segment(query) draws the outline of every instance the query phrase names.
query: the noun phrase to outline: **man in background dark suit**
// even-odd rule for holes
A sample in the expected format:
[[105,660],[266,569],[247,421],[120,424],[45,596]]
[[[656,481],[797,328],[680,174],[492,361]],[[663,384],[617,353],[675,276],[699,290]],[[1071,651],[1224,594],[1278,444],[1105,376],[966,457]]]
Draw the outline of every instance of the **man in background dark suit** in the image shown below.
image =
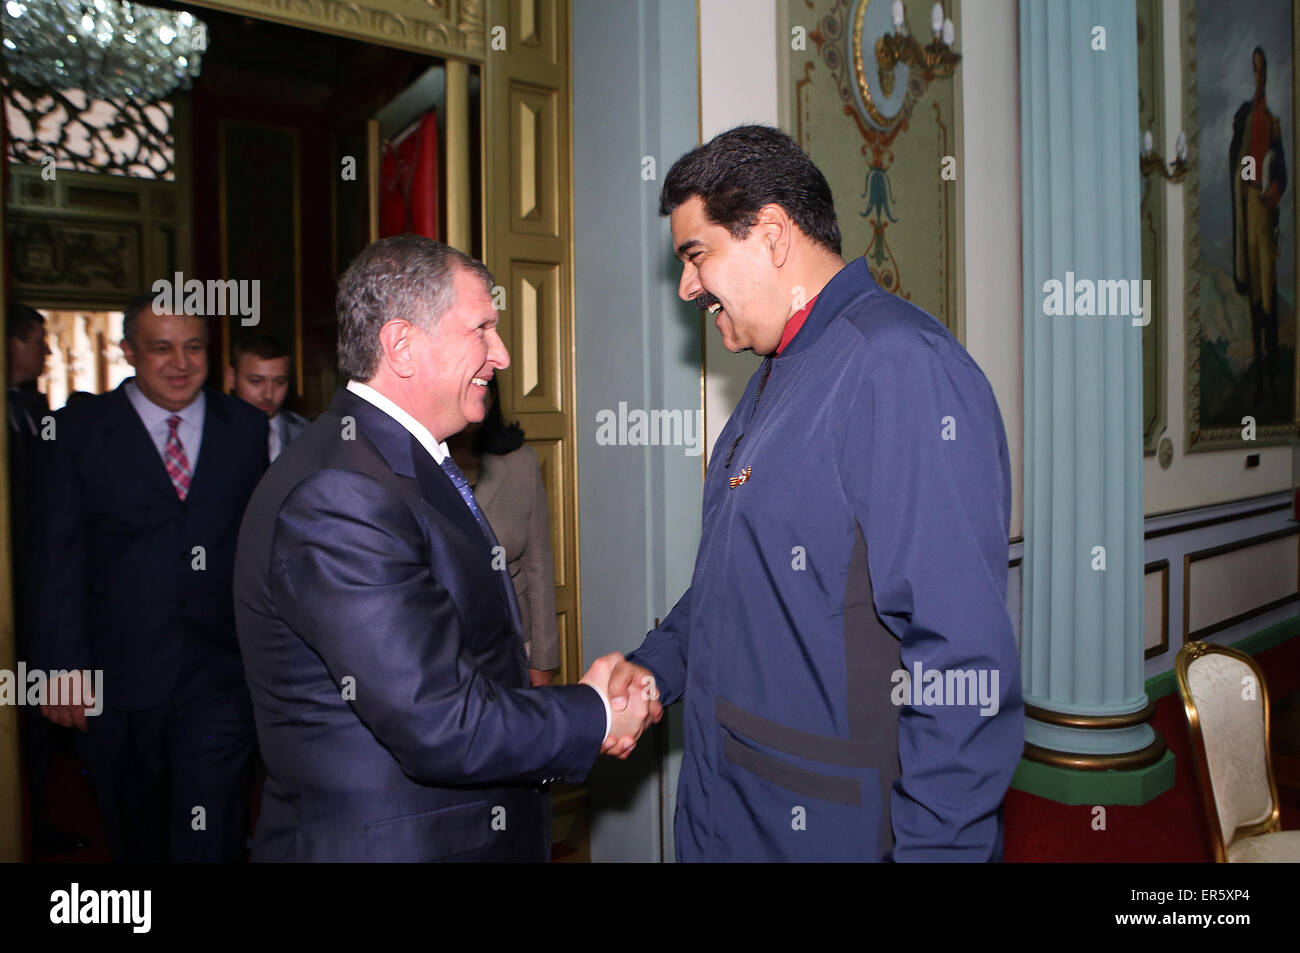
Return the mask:
[[237,340],[232,348],[230,363],[225,374],[226,389],[241,399],[263,411],[269,419],[268,446],[269,458],[272,463],[288,444],[306,428],[308,420],[284,406],[292,376],[292,358],[287,349],[278,341],[262,334]]
[[[38,310],[16,303],[7,307],[6,330],[8,385],[7,401],[12,583],[17,660],[30,662],[31,640],[31,603],[37,562],[35,532],[38,524],[39,506],[37,495],[41,480],[38,464],[41,430],[50,410],[45,395],[36,387],[49,355],[44,317]],[[84,836],[59,830],[47,821],[47,782],[54,749],[69,743],[66,730],[52,724],[36,712],[25,708],[20,711],[25,767],[29,788],[32,823],[32,844],[34,853],[60,853],[85,847],[89,842]]]
[[603,688],[619,654],[598,659],[579,685],[530,689],[517,605],[503,554],[444,440],[484,414],[488,380],[509,362],[490,295],[493,280],[483,265],[431,239],[407,234],[378,241],[362,252],[339,281],[339,369],[350,379],[328,408],[278,459],[256,491],[241,529],[235,583],[238,632],[268,775],[254,845],[253,860],[547,860],[551,810],[544,784],[559,779],[581,781],[602,747],[627,748],[647,723],[648,701],[635,694],[624,709],[612,713]]
[[254,748],[251,715],[234,631],[232,577],[238,523],[267,461],[266,415],[236,399],[205,388],[208,329],[204,318],[158,312],[147,295],[132,302],[125,315],[123,352],[138,374],[114,391],[62,410],[56,418],[56,439],[50,441],[36,649],[45,669],[102,670],[102,694],[89,709],[74,705],[46,707],[50,719],[82,730],[78,749],[93,786],[115,860],[239,861],[246,837],[248,774]]

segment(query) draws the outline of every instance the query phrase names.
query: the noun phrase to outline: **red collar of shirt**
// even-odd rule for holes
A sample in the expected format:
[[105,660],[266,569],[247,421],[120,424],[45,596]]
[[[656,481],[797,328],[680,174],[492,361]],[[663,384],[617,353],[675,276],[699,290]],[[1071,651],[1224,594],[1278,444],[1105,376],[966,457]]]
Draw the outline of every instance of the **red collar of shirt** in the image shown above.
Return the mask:
[[810,313],[816,301],[818,296],[814,296],[804,307],[787,321],[779,344],[774,354],[778,356],[791,341],[802,327]]

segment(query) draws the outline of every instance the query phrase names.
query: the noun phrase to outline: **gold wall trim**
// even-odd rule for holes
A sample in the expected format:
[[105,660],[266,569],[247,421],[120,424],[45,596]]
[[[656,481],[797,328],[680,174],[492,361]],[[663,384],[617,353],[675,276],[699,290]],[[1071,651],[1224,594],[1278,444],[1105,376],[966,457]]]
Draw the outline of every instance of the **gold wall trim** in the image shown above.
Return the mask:
[[1025,704],[1025,716],[1042,723],[1071,728],[1086,729],[1117,729],[1137,726],[1148,721],[1155,712],[1155,703],[1149,699],[1145,706],[1133,712],[1109,715],[1090,715],[1066,713]]
[[1134,752],[1111,755],[1078,754],[1054,751],[1026,742],[1024,749],[1024,759],[1053,766],[1078,770],[1134,770],[1152,765],[1162,758],[1167,746],[1162,734],[1156,732],[1154,740],[1146,747]]
[[194,5],[258,18],[359,40],[435,54],[483,60],[486,54],[484,8],[483,0],[370,0],[363,5],[335,0],[193,0]]

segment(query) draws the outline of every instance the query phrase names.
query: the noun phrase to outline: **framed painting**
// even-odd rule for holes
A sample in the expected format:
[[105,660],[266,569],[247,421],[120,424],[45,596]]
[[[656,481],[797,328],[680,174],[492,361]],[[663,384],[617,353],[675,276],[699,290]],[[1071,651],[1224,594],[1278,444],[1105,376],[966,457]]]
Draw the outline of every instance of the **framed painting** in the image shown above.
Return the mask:
[[1291,442],[1297,432],[1296,204],[1287,171],[1294,154],[1297,100],[1294,61],[1297,11],[1292,0],[1261,0],[1244,6],[1212,0],[1182,0],[1183,127],[1187,137],[1189,171],[1184,185],[1186,252],[1186,365],[1187,451],[1200,451]]

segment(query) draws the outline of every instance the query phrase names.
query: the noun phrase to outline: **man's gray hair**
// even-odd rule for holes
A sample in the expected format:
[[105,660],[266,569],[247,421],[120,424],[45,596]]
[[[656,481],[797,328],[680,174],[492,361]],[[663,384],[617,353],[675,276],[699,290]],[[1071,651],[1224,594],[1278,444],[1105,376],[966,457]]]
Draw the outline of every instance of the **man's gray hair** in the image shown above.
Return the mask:
[[449,246],[423,236],[406,234],[384,238],[369,245],[354,259],[340,279],[336,301],[338,320],[338,358],[340,372],[347,378],[366,383],[377,373],[381,351],[379,331],[388,321],[402,317],[429,334],[435,333],[441,317],[456,305],[455,274],[460,268],[480,278],[490,294],[495,281],[485,265]]

